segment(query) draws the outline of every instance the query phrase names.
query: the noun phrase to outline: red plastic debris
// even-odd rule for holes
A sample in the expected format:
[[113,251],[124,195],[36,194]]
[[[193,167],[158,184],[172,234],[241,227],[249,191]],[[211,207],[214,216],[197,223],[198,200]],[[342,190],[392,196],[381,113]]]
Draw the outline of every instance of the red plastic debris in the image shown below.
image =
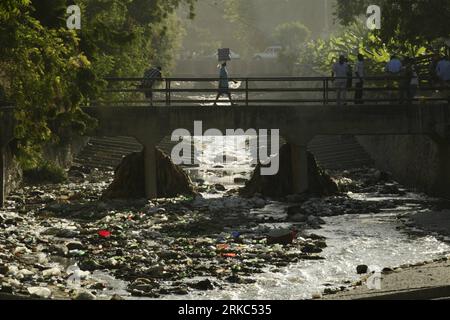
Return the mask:
[[98,232],[98,235],[103,238],[108,238],[113,234],[109,231],[105,230],[102,230]]
[[224,251],[228,249],[229,249],[230,246],[227,244],[218,244],[217,246],[217,250],[220,251]]
[[229,258],[233,258],[237,257],[237,254],[235,253],[225,253],[221,255],[224,257]]

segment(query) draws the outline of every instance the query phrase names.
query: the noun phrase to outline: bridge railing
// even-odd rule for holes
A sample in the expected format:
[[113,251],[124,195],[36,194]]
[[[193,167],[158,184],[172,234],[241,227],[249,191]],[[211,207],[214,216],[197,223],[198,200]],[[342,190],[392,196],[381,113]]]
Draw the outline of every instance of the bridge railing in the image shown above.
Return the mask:
[[[407,98],[407,86],[401,85],[405,80],[400,77],[364,77],[364,93],[362,101],[355,101],[354,93],[358,89],[354,87],[358,79],[323,77],[309,77],[233,78],[229,79],[230,86],[229,91],[232,96],[234,103],[247,106],[254,105],[273,105],[308,104],[328,105],[337,103],[335,81],[340,79],[353,83],[347,86],[347,103],[391,104],[422,101],[431,102],[440,102],[447,101],[447,95],[442,93],[449,89],[445,86],[433,86],[426,84],[421,85],[419,89],[419,95],[412,99]],[[145,91],[151,91],[154,97],[153,101],[154,105],[174,106],[191,105],[210,105],[215,102],[220,78],[165,78],[156,80],[152,89],[145,89],[141,88],[142,78],[108,78],[108,87],[100,98],[96,101],[91,102],[92,105],[123,106],[149,106],[149,100],[145,98]],[[219,104],[224,102],[219,100]]]

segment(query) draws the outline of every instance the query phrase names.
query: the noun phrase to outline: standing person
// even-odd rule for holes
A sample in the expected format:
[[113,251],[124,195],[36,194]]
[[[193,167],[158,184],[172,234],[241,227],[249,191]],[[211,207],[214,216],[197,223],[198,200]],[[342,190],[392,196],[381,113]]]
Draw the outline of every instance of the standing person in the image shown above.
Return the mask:
[[428,69],[430,84],[433,86],[437,86],[435,85],[439,83],[439,78],[437,75],[437,66],[440,60],[440,56],[438,54],[434,54],[432,58],[429,65],[429,71]]
[[346,88],[347,90],[351,90],[353,86],[353,69],[348,58],[346,58],[345,61],[346,64],[347,62],[347,81]]
[[450,102],[450,95],[449,91],[450,83],[450,61],[448,56],[444,56],[439,62],[436,69],[436,74],[440,81],[442,85],[443,89],[441,90],[442,92],[442,96]]
[[418,75],[414,64],[414,60],[412,58],[406,57],[404,61],[401,74],[402,78],[400,82],[400,103],[406,103],[411,104],[416,94],[418,89],[419,83]]
[[408,99],[411,104],[413,101],[413,100],[417,94],[419,87],[420,81],[419,83],[419,78],[416,66],[417,65],[413,64],[411,66],[411,80],[408,92]]
[[150,103],[150,106],[153,106],[153,87],[156,81],[158,81],[162,80],[162,68],[158,66],[158,67],[155,68],[151,68],[145,71],[144,76],[144,77],[140,86],[140,87],[144,92],[146,99],[148,99]]
[[402,63],[399,58],[395,55],[393,55],[390,60],[387,64],[385,69],[387,73],[393,75],[397,75],[401,72],[402,68]]
[[358,104],[363,104],[364,79],[365,75],[365,64],[364,57],[362,54],[358,54],[358,61],[356,65],[355,72],[356,83],[355,84],[356,89],[355,90],[355,103]]
[[345,56],[341,55],[338,62],[333,65],[332,74],[332,79],[333,77],[337,95],[337,104],[342,106],[342,101],[345,106],[346,104],[347,86],[347,82],[348,64],[345,62],[346,60]]
[[450,61],[448,57],[446,56],[444,56],[438,63],[436,69],[436,74],[440,81],[444,82],[449,82],[450,80]]
[[[393,90],[397,89],[399,86],[398,79],[394,79],[400,76],[403,69],[403,65],[399,58],[395,55],[392,55],[389,62],[386,65],[385,70],[389,77],[387,87],[388,85],[388,89]],[[399,96],[398,94],[395,98],[396,95],[390,91],[388,95],[390,100],[397,100],[398,98],[402,99],[402,93],[400,90]]]
[[216,99],[213,106],[217,106],[217,103],[219,99],[222,95],[227,95],[231,103],[231,105],[235,105],[232,100],[231,94],[229,90],[229,79],[227,67],[227,63],[223,62],[220,68],[220,76],[218,93]]

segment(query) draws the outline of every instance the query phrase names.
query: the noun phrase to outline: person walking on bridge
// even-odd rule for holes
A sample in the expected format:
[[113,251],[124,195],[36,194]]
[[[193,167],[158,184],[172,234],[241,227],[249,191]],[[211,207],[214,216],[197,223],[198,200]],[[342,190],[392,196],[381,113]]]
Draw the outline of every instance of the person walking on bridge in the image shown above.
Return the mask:
[[218,93],[216,99],[213,106],[217,106],[217,103],[220,97],[224,95],[228,96],[229,99],[232,106],[236,105],[232,100],[231,94],[229,88],[229,79],[227,67],[227,63],[225,62],[224,61],[220,67],[220,76]]
[[158,81],[162,80],[162,69],[161,67],[157,67],[155,68],[151,68],[145,71],[144,76],[144,77],[141,83],[140,88],[144,93],[147,100],[148,99],[151,107],[152,106],[153,108],[153,87],[156,81]]
[[338,62],[333,65],[332,75],[332,79],[333,78],[337,96],[337,105],[346,105],[347,91],[347,80],[348,72],[349,68],[347,63],[345,62],[346,60],[345,56],[341,55]]

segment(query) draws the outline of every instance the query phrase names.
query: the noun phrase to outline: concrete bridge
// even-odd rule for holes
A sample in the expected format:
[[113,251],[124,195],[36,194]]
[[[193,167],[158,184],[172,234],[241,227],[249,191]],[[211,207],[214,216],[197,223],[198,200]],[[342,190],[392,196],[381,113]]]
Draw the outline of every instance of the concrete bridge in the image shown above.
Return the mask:
[[122,107],[118,108],[102,107],[91,107],[83,108],[84,112],[100,121],[95,134],[102,136],[130,136],[136,138],[145,148],[145,171],[146,193],[148,198],[155,198],[157,194],[156,174],[155,147],[164,137],[172,134],[175,129],[186,129],[194,135],[194,121],[203,121],[203,132],[209,129],[217,129],[225,133],[227,129],[259,130],[264,129],[279,129],[280,133],[292,147],[293,179],[295,192],[302,193],[308,189],[307,176],[307,145],[316,135],[428,135],[433,137],[448,138],[448,127],[450,123],[450,111],[448,105],[430,104],[426,105],[371,105],[342,107],[338,106],[279,106],[193,107]]
[[[95,134],[101,136],[128,136],[136,138],[143,146],[145,151],[145,172],[146,194],[149,199],[157,196],[155,147],[164,137],[172,134],[174,130],[185,129],[194,134],[194,121],[202,121],[204,132],[209,129],[217,129],[224,133],[230,129],[256,130],[267,129],[279,129],[280,133],[292,147],[293,179],[295,192],[302,193],[308,189],[307,172],[307,145],[316,135],[428,135],[442,142],[449,140],[450,112],[448,103],[433,101],[396,105],[389,99],[375,99],[376,104],[345,106],[330,105],[336,101],[329,98],[329,93],[335,91],[330,84],[331,78],[280,78],[250,79],[243,79],[244,89],[230,90],[244,95],[243,106],[199,106],[204,100],[195,101],[182,96],[180,100],[173,99],[172,94],[184,94],[204,92],[215,93],[216,89],[173,89],[171,85],[181,81],[190,82],[196,79],[165,79],[166,88],[152,90],[166,95],[163,107],[131,107],[119,103],[120,107],[110,107],[118,103],[93,103],[93,107],[86,107],[82,110],[99,121]],[[5,180],[5,147],[13,138],[14,122],[12,108],[0,108],[0,144],[1,148],[0,187],[0,206],[4,200]],[[251,81],[267,83],[277,81],[281,83],[295,81],[301,83],[315,81],[322,84],[320,88],[312,87],[252,88]],[[267,100],[268,98],[253,100],[249,98],[249,94],[261,92],[299,94],[311,93],[313,97],[305,99],[289,99]],[[108,96],[117,93],[135,95],[142,94],[141,90],[132,87],[142,79],[125,79],[129,88],[109,89]],[[377,92],[399,90],[394,88],[366,88]],[[113,79],[110,83],[122,85],[123,79]],[[193,105],[174,106],[186,102]],[[302,103],[317,103],[313,105],[302,105]],[[212,79],[200,79],[203,83]],[[366,99],[366,104],[374,100]],[[392,104],[378,104],[385,102]]]

